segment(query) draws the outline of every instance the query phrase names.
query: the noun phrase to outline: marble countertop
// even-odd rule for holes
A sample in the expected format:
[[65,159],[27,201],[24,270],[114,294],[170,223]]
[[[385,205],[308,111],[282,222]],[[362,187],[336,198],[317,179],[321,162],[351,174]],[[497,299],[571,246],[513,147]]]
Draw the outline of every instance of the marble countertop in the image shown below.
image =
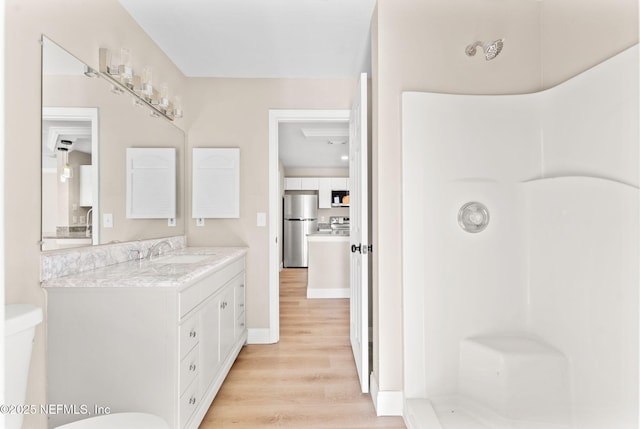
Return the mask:
[[[188,247],[167,253],[153,260],[129,261],[116,264],[77,274],[51,279],[43,282],[41,287],[48,288],[71,287],[167,287],[180,288],[188,285],[203,276],[216,271],[246,254],[249,249],[245,247]],[[202,259],[187,263],[182,262],[178,263],[165,262],[173,257],[183,255],[202,256]]]

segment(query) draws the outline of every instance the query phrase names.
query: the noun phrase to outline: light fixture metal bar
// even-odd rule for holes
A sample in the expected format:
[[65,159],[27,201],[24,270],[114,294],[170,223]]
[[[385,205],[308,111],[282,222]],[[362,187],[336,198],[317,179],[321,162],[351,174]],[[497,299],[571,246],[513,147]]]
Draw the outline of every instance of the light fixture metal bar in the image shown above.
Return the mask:
[[108,52],[108,48],[99,48],[99,69],[100,75],[107,79],[111,83],[124,92],[130,94],[142,104],[147,106],[159,115],[171,121],[174,121],[174,116],[170,113],[172,110],[172,104],[170,103],[166,110],[157,105],[152,104],[139,94],[124,84],[118,79],[114,78],[108,71],[108,63],[107,65]]

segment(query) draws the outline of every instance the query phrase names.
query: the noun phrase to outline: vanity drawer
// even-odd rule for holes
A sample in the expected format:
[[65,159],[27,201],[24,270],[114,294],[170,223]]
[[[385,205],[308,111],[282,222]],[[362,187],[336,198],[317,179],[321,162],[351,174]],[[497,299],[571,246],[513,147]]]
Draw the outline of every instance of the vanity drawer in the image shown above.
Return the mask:
[[182,395],[185,391],[196,378],[198,374],[200,366],[199,355],[199,347],[195,346],[182,360],[180,366],[180,392]]
[[184,358],[188,352],[189,352],[198,344],[200,335],[200,330],[199,317],[195,316],[190,318],[184,322],[180,326],[180,359]]
[[179,294],[179,317],[182,318],[185,316],[210,296],[218,291],[228,282],[240,274],[244,277],[244,258],[234,262],[183,290]]
[[186,424],[194,413],[198,406],[201,400],[198,380],[196,379],[187,389],[180,398],[179,415],[180,413],[180,427],[184,428]]
[[184,290],[179,293],[179,298],[180,318],[184,317],[188,313],[198,305],[202,300],[203,295],[203,291],[206,287],[206,280],[197,283]]

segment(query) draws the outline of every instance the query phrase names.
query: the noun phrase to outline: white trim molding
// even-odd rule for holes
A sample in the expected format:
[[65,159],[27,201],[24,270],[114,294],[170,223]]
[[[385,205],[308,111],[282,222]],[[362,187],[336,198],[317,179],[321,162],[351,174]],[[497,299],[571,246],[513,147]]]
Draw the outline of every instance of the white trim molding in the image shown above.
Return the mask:
[[248,329],[247,344],[271,344],[275,343],[270,339],[272,338],[271,334],[271,330],[267,328],[268,329]]
[[377,416],[403,416],[404,402],[404,396],[402,391],[380,391],[377,380],[372,372],[370,379],[370,390],[371,396]]
[[[281,228],[281,220],[279,214],[279,209],[281,204],[280,193],[280,181],[278,171],[279,156],[278,151],[279,136],[278,130],[280,122],[307,122],[316,121],[321,122],[348,121],[350,116],[350,109],[319,110],[299,109],[294,110],[270,109],[268,113],[269,117],[269,218],[268,226],[269,230],[268,246],[269,256],[269,329],[265,330],[269,332],[269,343],[277,343],[279,339],[279,288],[280,250],[278,240],[278,234]],[[252,338],[251,330],[249,330],[250,339]]]

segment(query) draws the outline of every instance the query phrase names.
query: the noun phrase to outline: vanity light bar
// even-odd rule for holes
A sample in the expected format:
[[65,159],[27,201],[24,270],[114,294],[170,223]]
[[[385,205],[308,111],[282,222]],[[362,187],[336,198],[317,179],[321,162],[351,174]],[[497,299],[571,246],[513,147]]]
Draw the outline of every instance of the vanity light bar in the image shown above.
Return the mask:
[[136,99],[136,104],[145,105],[153,111],[154,115],[162,116],[169,120],[182,117],[183,113],[180,98],[176,96],[174,102],[170,101],[168,95],[168,87],[164,84],[159,93],[154,87],[151,96],[145,91],[145,85],[140,76],[134,74],[130,66],[126,69],[131,72],[126,74],[124,79],[121,79],[121,71],[125,68],[118,66],[113,66],[111,59],[111,52],[106,48],[99,48],[99,73],[108,80],[118,90],[112,92],[128,93]]

